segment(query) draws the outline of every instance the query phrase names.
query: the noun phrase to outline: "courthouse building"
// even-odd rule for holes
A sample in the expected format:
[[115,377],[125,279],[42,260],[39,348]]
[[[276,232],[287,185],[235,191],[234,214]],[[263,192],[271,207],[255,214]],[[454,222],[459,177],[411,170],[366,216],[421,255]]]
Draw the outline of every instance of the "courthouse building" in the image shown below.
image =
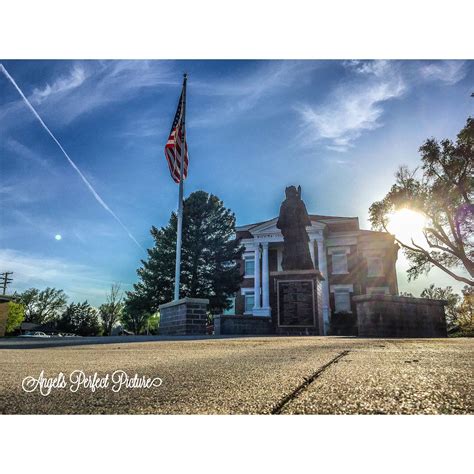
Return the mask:
[[[316,215],[310,215],[312,225],[307,227],[310,253],[315,269],[319,270],[324,278],[322,282],[322,319],[324,323],[324,334],[357,334],[356,307],[352,300],[353,296],[368,294],[396,295],[398,291],[396,269],[398,246],[391,235],[387,233],[359,229],[358,217],[339,217]],[[243,278],[240,290],[235,298],[233,308],[226,312],[229,314],[256,316],[272,319],[274,325],[278,325],[275,277],[282,269],[283,236],[276,226],[277,217],[267,221],[238,227],[235,234],[245,248],[240,263]]]

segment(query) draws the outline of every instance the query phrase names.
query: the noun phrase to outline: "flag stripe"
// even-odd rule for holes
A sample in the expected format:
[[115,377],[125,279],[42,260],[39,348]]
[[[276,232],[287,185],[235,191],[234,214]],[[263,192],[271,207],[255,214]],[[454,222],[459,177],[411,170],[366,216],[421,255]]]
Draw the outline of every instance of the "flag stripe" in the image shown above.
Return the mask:
[[[172,179],[178,184],[180,181],[180,174],[183,136],[184,132],[183,116],[182,112],[184,96],[184,85],[183,88],[175,116],[167,142],[165,146],[165,155]],[[189,160],[187,143],[185,143],[184,148],[185,151],[184,156],[183,179],[187,179]]]

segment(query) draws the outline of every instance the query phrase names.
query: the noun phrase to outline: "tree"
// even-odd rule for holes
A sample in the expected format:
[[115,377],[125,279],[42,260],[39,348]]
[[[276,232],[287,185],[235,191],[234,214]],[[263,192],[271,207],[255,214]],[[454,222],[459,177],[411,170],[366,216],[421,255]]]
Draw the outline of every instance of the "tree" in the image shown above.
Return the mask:
[[453,292],[451,285],[445,288],[434,287],[436,286],[432,283],[430,286],[422,291],[420,295],[421,298],[426,298],[438,300],[445,300],[447,303],[445,307],[446,319],[449,328],[455,326],[458,316],[458,306],[461,299],[459,295]]
[[151,321],[153,329],[154,320],[151,314],[141,310],[136,310],[131,307],[127,306],[121,317],[121,322],[126,329],[132,332],[137,335],[145,332],[149,326]]
[[463,300],[459,306],[457,318],[456,323],[460,330],[466,333],[471,333],[469,334],[474,335],[474,288],[466,285],[462,291],[463,295]]
[[57,322],[57,330],[68,333],[73,333],[82,336],[96,336],[101,335],[102,330],[98,315],[97,309],[93,307],[86,301],[79,303],[72,303],[68,305]]
[[104,335],[111,335],[114,325],[120,320],[123,310],[124,305],[122,299],[122,295],[119,284],[113,284],[109,293],[106,298],[106,303],[102,304],[99,308],[100,315],[103,323],[104,331]]
[[6,329],[5,331],[7,334],[13,332],[20,327],[24,319],[24,314],[25,312],[24,307],[22,304],[11,301],[8,303]]
[[66,306],[67,298],[63,290],[48,287],[47,289],[41,291],[35,288],[31,288],[18,295],[19,302],[25,306],[25,321],[41,324],[53,321],[59,317]]
[[[211,312],[219,312],[228,307],[232,296],[238,291],[241,278],[236,259],[240,257],[242,249],[234,237],[235,227],[235,216],[218,197],[203,191],[193,192],[184,202],[183,217],[183,233],[180,290],[181,296],[209,298]],[[177,215],[173,212],[167,226],[157,229],[154,225],[150,231],[155,241],[154,247],[148,250],[148,261],[142,261],[142,267],[137,270],[140,281],[134,285],[134,290],[127,293],[126,305],[128,317],[138,317],[138,314],[152,314],[157,312],[159,305],[172,300],[173,294],[176,248]]]
[[158,334],[159,323],[160,321],[160,317],[159,313],[154,313],[156,314],[151,315],[148,320],[147,323],[147,331],[151,334]]
[[421,293],[421,297],[448,301],[446,306],[445,306],[448,328],[459,331],[463,335],[474,335],[474,288],[467,285],[462,289],[462,297],[452,291],[452,287],[440,288],[436,288],[433,284]]
[[[474,287],[474,242],[473,238],[474,220],[474,207],[472,203],[474,184],[474,118],[468,118],[466,125],[460,132],[455,143],[447,139],[438,142],[433,138],[427,140],[420,148],[422,164],[421,169],[422,176],[418,177],[418,169],[411,171],[402,165],[396,175],[396,182],[383,200],[373,203],[370,209],[370,220],[374,229],[387,231],[387,226],[390,214],[400,208],[410,208],[423,214],[428,221],[423,233],[425,242],[403,242],[397,239],[411,265],[408,271],[409,281],[429,272],[433,267],[437,267],[458,281]],[[462,275],[465,269],[467,276]]]

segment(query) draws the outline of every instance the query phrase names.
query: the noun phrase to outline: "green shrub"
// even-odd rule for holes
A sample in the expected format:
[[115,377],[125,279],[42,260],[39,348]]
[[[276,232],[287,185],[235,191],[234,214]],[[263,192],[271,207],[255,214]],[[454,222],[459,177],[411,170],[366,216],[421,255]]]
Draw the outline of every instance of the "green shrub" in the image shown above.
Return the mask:
[[10,301],[8,304],[8,313],[6,327],[6,333],[8,334],[13,332],[20,327],[24,319],[25,314],[24,305]]

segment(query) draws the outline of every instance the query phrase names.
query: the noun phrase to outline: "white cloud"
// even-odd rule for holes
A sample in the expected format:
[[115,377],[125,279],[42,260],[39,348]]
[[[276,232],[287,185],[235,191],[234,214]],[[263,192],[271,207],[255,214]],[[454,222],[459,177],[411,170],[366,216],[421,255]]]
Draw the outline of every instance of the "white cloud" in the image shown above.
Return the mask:
[[[192,86],[196,93],[214,98],[215,102],[202,115],[195,117],[189,121],[189,126],[208,126],[212,124],[239,118],[241,114],[255,109],[264,101],[270,99],[283,90],[296,85],[297,83],[304,84],[311,80],[311,73],[322,64],[322,62],[308,61],[270,61],[257,64],[254,70],[243,75],[237,73],[232,77],[224,79],[220,78],[212,81],[193,81]],[[272,105],[270,101],[267,105]]]
[[464,78],[467,72],[465,61],[406,62],[378,60],[374,61],[347,61],[342,64],[350,74],[350,79],[337,86],[331,91],[327,102],[319,105],[301,104],[296,107],[301,119],[301,128],[300,142],[307,146],[323,143],[327,149],[343,153],[353,147],[355,142],[363,133],[371,131],[383,126],[382,118],[388,101],[399,98],[409,92],[414,86],[433,81],[437,81],[445,85],[452,85]]
[[312,145],[316,142],[324,142],[327,148],[334,151],[343,152],[353,146],[353,142],[364,132],[376,129],[382,125],[381,118],[384,111],[384,102],[402,96],[406,90],[406,85],[397,67],[386,61],[375,61],[368,63],[353,62],[344,64],[354,71],[356,76],[352,81],[340,85],[330,93],[328,102],[316,107],[305,104],[296,107],[302,121],[302,129],[301,138],[306,145]]
[[59,118],[62,124],[67,124],[79,117],[111,103],[129,100],[144,88],[157,87],[164,85],[177,84],[176,75],[172,75],[171,63],[165,62],[130,61],[113,61],[104,63],[99,67],[94,64],[93,69],[88,75],[87,79],[79,87],[53,95],[44,105],[45,109],[40,109],[47,114],[54,115]]
[[[32,286],[41,289],[50,286],[62,289],[75,300],[82,299],[87,299],[94,304],[99,304],[104,301],[107,292],[115,281],[99,273],[90,267],[81,264],[68,262],[61,259],[34,255],[10,249],[0,249],[0,268],[13,272],[14,280],[10,290],[20,292]],[[123,289],[129,289],[131,283],[125,282],[120,282]]]
[[3,144],[7,150],[13,153],[19,159],[23,160],[27,160],[49,170],[53,174],[57,174],[52,166],[52,162],[43,156],[36,152],[31,149],[22,143],[18,141],[11,138],[7,138]]
[[343,64],[346,68],[351,69],[355,72],[362,75],[373,75],[377,77],[382,78],[386,76],[390,72],[392,67],[391,62],[384,60],[364,61],[354,60],[349,61],[345,61]]
[[55,284],[61,279],[74,277],[80,279],[87,278],[87,274],[91,271],[86,266],[78,264],[69,264],[58,259],[35,256],[9,249],[0,249],[0,267],[7,268],[15,273],[15,283],[21,286],[30,285],[40,285]]
[[442,61],[421,65],[419,69],[419,73],[424,80],[431,80],[435,81],[437,80],[445,83],[449,85],[453,85],[461,80],[466,76],[467,70],[465,61],[459,61],[451,60],[449,61]]
[[[47,123],[52,123],[55,127],[66,125],[82,116],[111,103],[130,100],[140,91],[145,88],[178,84],[172,63],[168,61],[107,61],[103,62],[89,61],[75,64],[67,71],[59,77],[41,86],[34,88],[33,92],[26,95],[29,101],[37,107],[39,113],[44,116]],[[23,123],[32,118],[22,112],[24,105],[20,99],[6,104],[0,109],[0,118],[1,126],[5,129],[18,123]]]
[[[38,202],[38,198],[37,194],[29,192],[25,192],[24,188],[25,182],[19,183],[12,181],[4,182],[0,183],[0,206],[21,206],[27,204]],[[35,184],[31,179],[27,184]],[[2,229],[2,234],[5,233],[5,229]],[[2,216],[0,222],[3,220],[4,216]]]
[[144,116],[134,117],[131,121],[126,123],[124,127],[116,132],[115,135],[122,138],[157,138],[162,130],[168,130],[170,123],[162,118],[158,118],[148,113]]
[[29,99],[34,105],[38,105],[52,95],[58,94],[72,90],[82,85],[86,79],[86,73],[84,68],[79,65],[75,65],[66,77],[60,77],[53,82],[52,85],[48,84],[41,89],[35,88]]

